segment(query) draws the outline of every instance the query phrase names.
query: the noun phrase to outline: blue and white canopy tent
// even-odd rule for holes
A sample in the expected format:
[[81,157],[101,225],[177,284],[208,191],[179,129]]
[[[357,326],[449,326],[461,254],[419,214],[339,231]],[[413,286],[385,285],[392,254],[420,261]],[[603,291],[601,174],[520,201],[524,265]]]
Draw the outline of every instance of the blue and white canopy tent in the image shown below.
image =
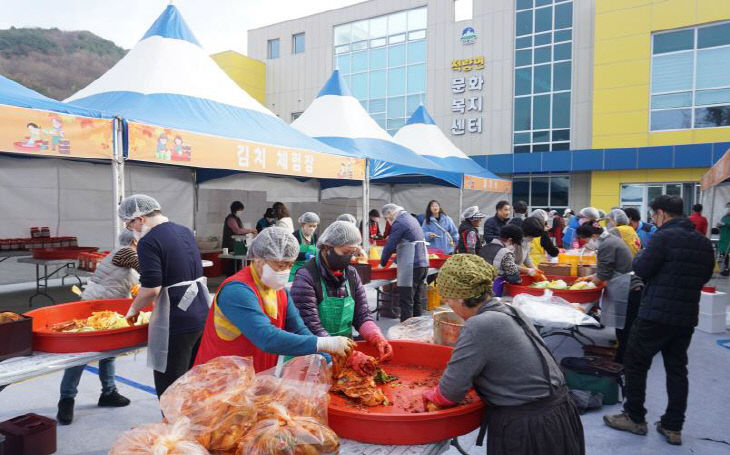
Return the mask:
[[[319,186],[315,180],[320,162],[332,157],[354,159],[362,165],[362,160],[307,136],[289,126],[233,82],[203,49],[175,6],[169,5],[132,50],[106,73],[68,99],[78,105],[110,111],[124,118],[126,125],[126,159],[150,163],[183,166],[196,170],[195,184],[203,189],[252,190],[264,191],[268,187],[284,187],[300,200],[318,200]],[[294,172],[294,157],[319,157],[311,173]],[[283,159],[285,168],[280,167],[279,153],[285,153],[290,160]],[[256,214],[264,213],[265,199],[260,207],[252,207]],[[220,229],[222,217],[214,223],[216,232]],[[296,178],[275,178],[282,175]]]
[[395,141],[444,168],[465,174],[465,183],[472,181],[483,183],[483,187],[478,190],[470,190],[468,185],[462,185],[459,194],[459,213],[464,205],[463,200],[466,196],[467,206],[478,205],[483,209],[487,209],[499,200],[504,199],[510,200],[510,186],[508,181],[497,176],[479,165],[467,155],[453,144],[437,125],[424,106],[420,105],[414,112],[403,127],[393,136]]

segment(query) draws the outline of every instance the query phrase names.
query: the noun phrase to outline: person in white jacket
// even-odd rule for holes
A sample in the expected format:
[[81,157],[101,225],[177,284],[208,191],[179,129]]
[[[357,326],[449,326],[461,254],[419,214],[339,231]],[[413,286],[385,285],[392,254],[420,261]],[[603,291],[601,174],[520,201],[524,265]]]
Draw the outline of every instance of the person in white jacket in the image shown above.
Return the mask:
[[[98,265],[94,274],[89,280],[81,296],[81,301],[131,298],[131,291],[132,287],[139,284],[139,263],[136,251],[136,241],[131,231],[126,230],[119,235],[120,248],[107,255]],[[85,365],[82,365],[66,369],[61,383],[57,417],[58,423],[62,425],[69,425],[73,420],[73,413],[77,390]],[[98,401],[98,407],[123,407],[130,404],[130,400],[118,393],[115,383],[114,357],[99,360],[99,376],[102,386],[102,393]]]
[[280,202],[275,202],[272,207],[274,211],[276,222],[275,226],[283,228],[292,233],[295,231],[292,218],[291,217],[288,209],[284,203]]

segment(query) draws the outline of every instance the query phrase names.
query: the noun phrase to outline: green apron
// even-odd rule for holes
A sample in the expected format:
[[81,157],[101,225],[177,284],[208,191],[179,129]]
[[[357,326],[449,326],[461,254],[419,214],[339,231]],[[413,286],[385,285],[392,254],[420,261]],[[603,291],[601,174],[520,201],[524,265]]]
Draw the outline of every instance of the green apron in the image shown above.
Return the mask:
[[[316,245],[308,245],[300,244],[299,248],[299,252],[304,254],[309,253],[313,256],[317,256],[317,249]],[[306,260],[302,261],[296,261],[293,265],[290,273],[289,282],[293,282],[297,271],[308,261]],[[302,235],[300,230],[300,235],[304,236]]]
[[[329,297],[327,294],[327,288],[323,278],[320,276],[323,298],[318,307],[320,321],[325,330],[332,336],[344,336],[352,339],[352,323],[354,318],[355,304],[350,287],[349,280],[345,275],[345,280],[347,296],[342,298],[336,297]],[[319,257],[317,261],[319,264]]]

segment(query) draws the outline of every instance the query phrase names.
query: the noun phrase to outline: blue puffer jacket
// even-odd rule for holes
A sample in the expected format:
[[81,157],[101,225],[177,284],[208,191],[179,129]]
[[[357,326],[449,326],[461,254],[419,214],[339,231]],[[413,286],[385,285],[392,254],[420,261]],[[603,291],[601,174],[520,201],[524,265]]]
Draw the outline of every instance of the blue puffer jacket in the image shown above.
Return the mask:
[[[398,244],[402,241],[414,242],[415,241],[424,241],[424,233],[417,219],[406,212],[402,212],[396,219],[392,225],[391,231],[386,244],[383,249],[381,259],[381,265],[385,266],[390,258],[396,251]],[[425,248],[421,245],[416,245],[414,263],[414,267],[428,267],[429,263],[428,259],[425,253]]]
[[714,253],[710,240],[696,231],[693,224],[685,217],[673,219],[665,223],[656,231],[646,249],[642,250],[633,261],[633,269],[636,275],[644,281],[645,285],[639,310],[639,318],[674,326],[695,327],[698,322],[699,301],[701,289],[712,277],[714,266]]
[[[451,254],[458,242],[458,231],[451,218],[447,215],[443,214],[436,220],[429,223],[424,221],[422,227],[426,240],[426,241],[430,243],[430,248],[433,248],[442,250],[448,254]],[[428,233],[434,233],[436,237],[430,237]]]
[[563,247],[567,250],[572,248],[572,243],[575,237],[576,231],[579,226],[579,220],[577,216],[573,215],[570,219],[568,226],[563,233],[563,237],[562,241],[563,243]]

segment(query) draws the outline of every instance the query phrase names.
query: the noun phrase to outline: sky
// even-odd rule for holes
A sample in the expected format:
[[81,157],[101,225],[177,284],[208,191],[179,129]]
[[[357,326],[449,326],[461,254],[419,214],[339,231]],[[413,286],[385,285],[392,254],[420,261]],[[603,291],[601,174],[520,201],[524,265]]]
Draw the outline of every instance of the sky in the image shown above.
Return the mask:
[[[112,41],[124,49],[131,49],[170,2],[165,0],[0,0],[0,29],[27,27],[56,28],[69,31],[87,30]],[[226,50],[234,50],[245,54],[247,50],[247,30],[357,3],[363,0],[177,0],[173,2],[178,8],[200,43],[207,52],[214,53]]]

